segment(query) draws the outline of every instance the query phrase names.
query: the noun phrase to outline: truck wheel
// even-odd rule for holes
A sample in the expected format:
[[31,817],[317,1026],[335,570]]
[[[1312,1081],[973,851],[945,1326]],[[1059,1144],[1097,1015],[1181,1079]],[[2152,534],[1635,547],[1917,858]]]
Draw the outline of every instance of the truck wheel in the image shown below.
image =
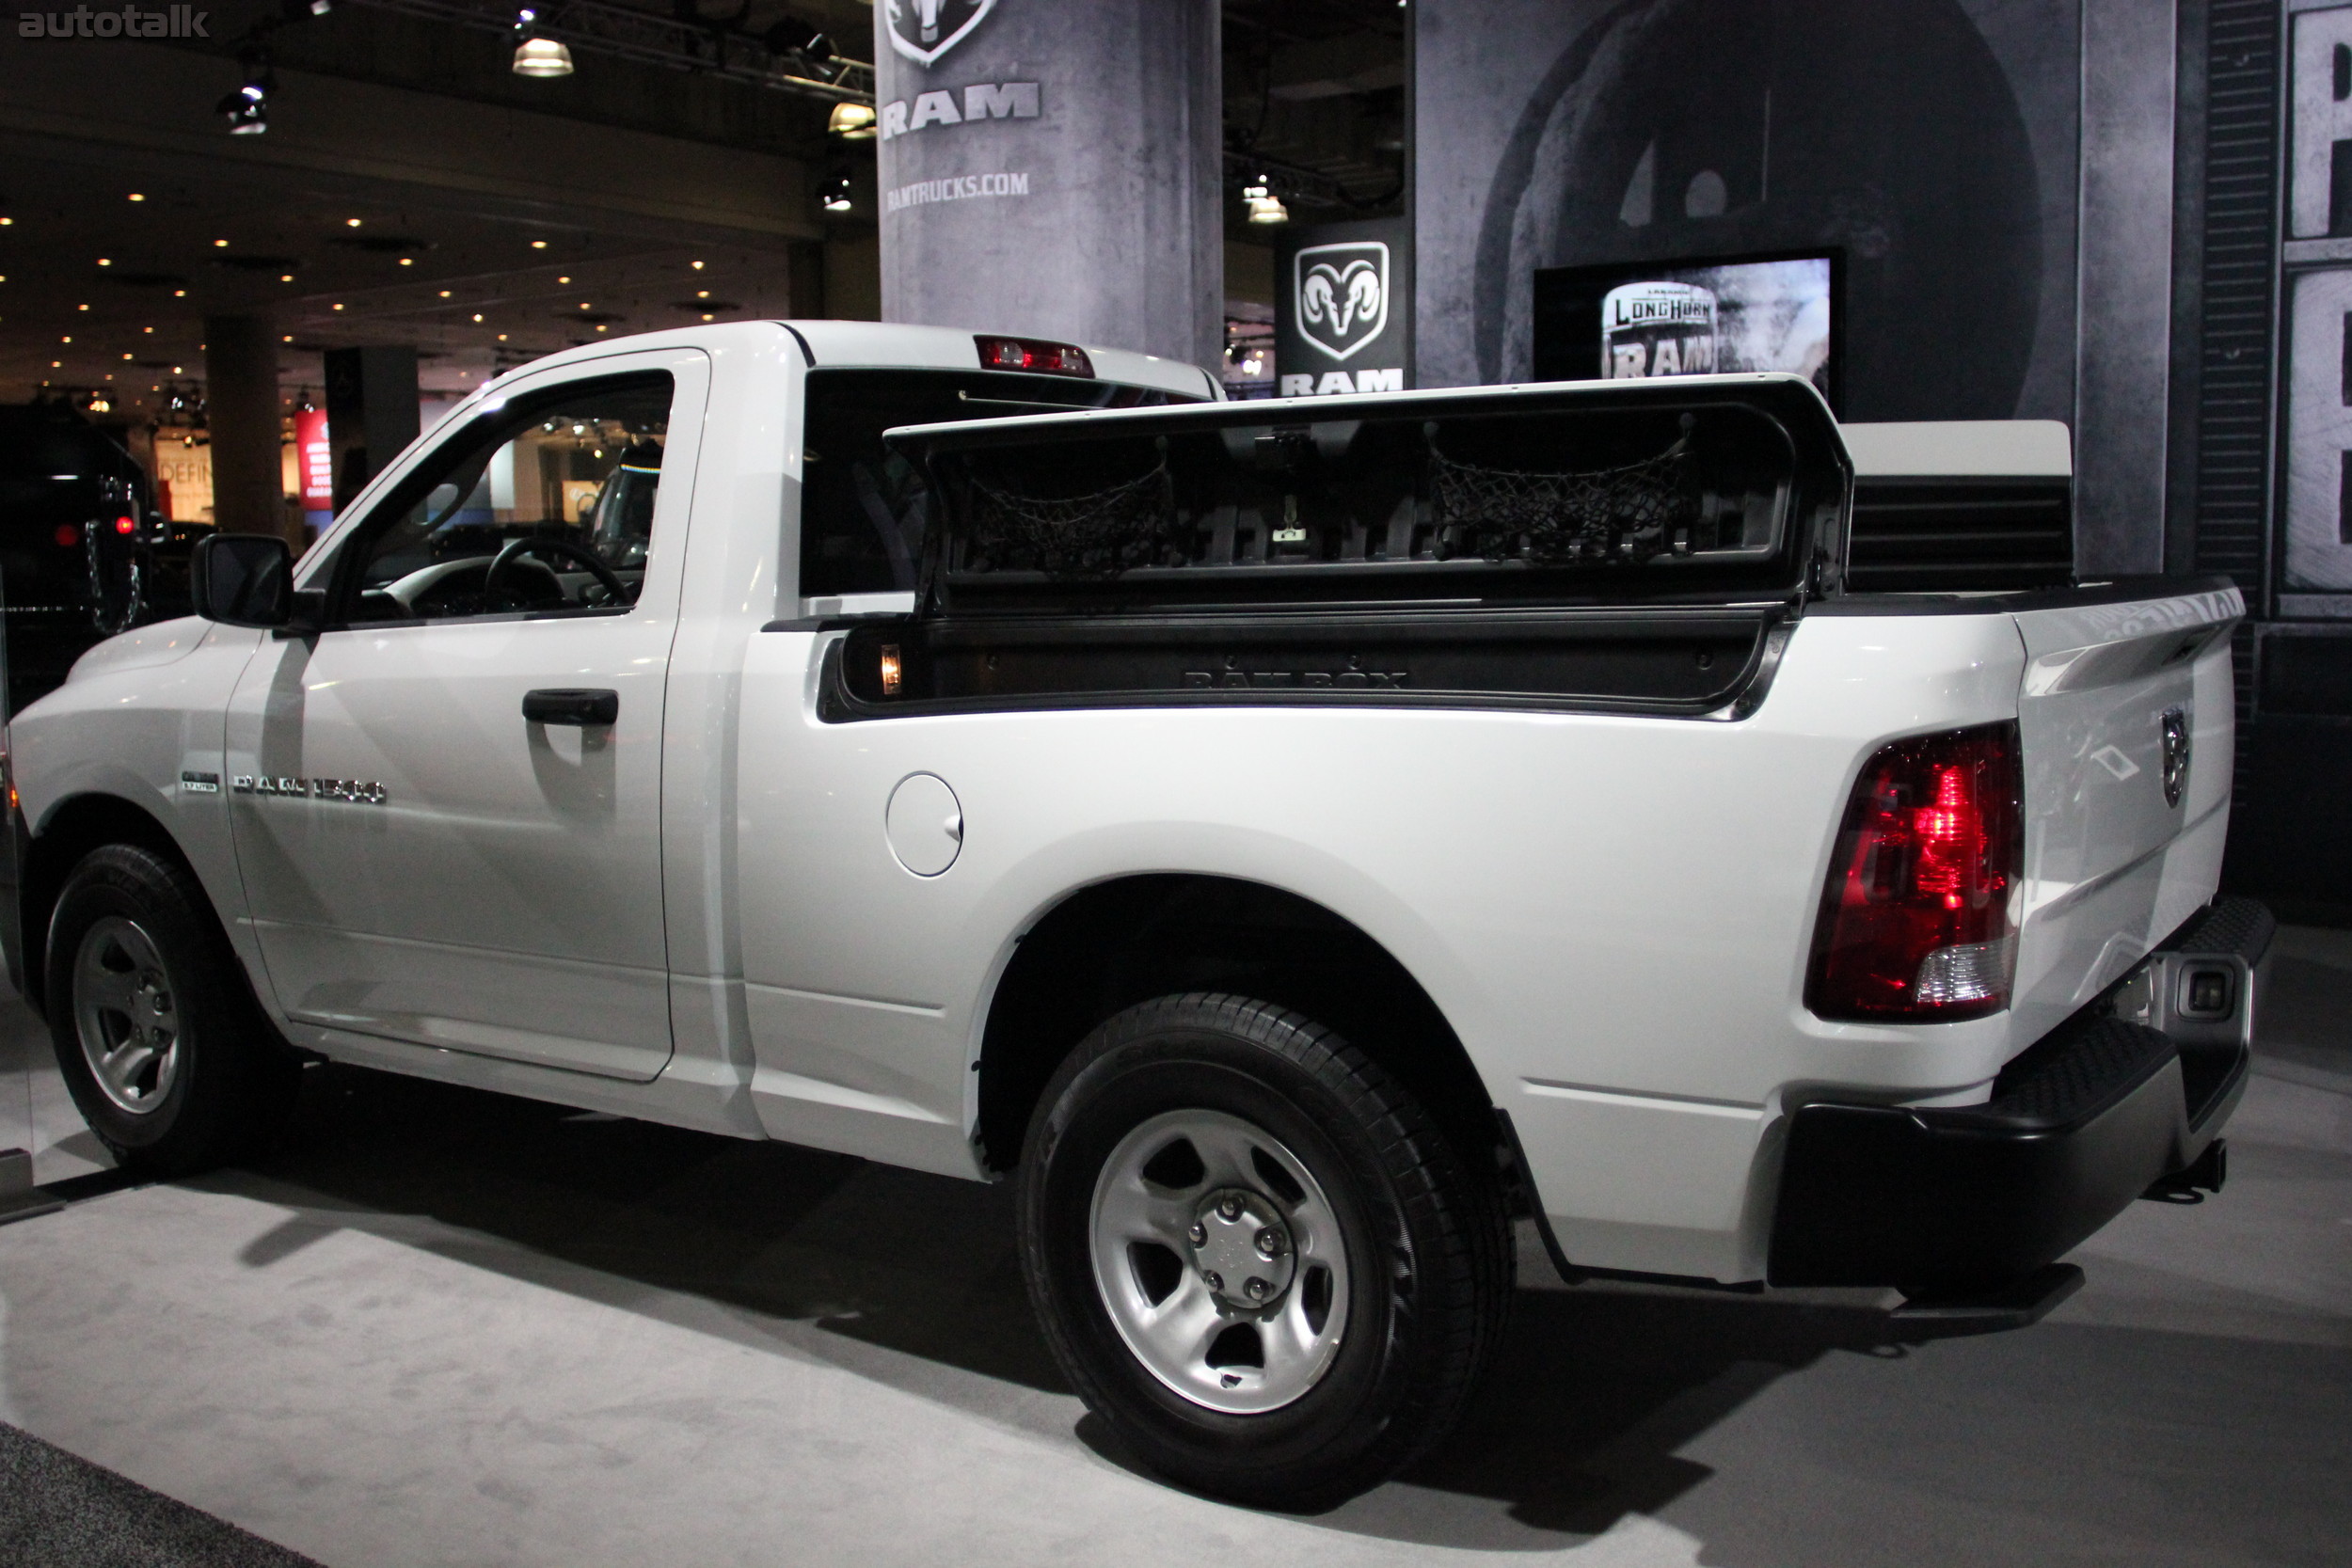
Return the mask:
[[259,1015],[199,885],[188,871],[142,847],[115,844],[91,852],[70,875],[55,909],[47,949],[47,995],[53,1042],[64,1079],[88,1126],[120,1164],[161,1177],[208,1168],[251,1147],[283,1121],[299,1085],[299,1064]]
[[1507,1224],[1498,1193],[1459,1160],[1428,1114],[1381,1069],[1327,1029],[1266,1002],[1196,992],[1131,1006],[1093,1031],[1053,1077],[1027,1132],[1020,1174],[1020,1242],[1026,1283],[1059,1364],[1083,1399],[1145,1463],[1185,1486],[1244,1503],[1295,1509],[1324,1508],[1386,1479],[1438,1439],[1456,1418],[1501,1329],[1511,1289]]

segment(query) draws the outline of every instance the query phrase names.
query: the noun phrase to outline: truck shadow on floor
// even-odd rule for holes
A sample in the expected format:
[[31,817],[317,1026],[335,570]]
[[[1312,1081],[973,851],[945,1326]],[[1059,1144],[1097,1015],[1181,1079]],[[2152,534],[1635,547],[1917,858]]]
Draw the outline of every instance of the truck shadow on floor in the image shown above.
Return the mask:
[[[931,1177],[783,1145],[748,1143],[340,1066],[310,1069],[295,1127],[281,1147],[248,1169],[298,1214],[246,1246],[243,1261],[262,1268],[342,1227],[415,1236],[417,1218],[493,1242],[489,1248],[443,1240],[472,1261],[633,1307],[652,1287],[962,1372],[961,1397],[983,1408],[1005,1398],[978,1379],[1042,1394],[1067,1394],[1025,1299],[1014,1244],[1010,1189]],[[1455,1544],[1526,1545],[1601,1533],[1629,1513],[1655,1512],[1709,1474],[1675,1451],[1777,1378],[1835,1350],[1899,1354],[1883,1313],[1855,1307],[1767,1304],[1737,1297],[1586,1287],[1522,1291],[1492,1375],[1457,1434],[1406,1479],[1413,1490],[1505,1501],[1507,1519],[1486,1504],[1437,1533]],[[1435,1520],[1425,1504],[1393,1528],[1375,1497],[1348,1505],[1331,1523],[1353,1531],[1423,1540]],[[899,1360],[850,1356],[861,1370],[958,1399]],[[1091,1418],[1078,1434],[1107,1461],[1135,1468]]]

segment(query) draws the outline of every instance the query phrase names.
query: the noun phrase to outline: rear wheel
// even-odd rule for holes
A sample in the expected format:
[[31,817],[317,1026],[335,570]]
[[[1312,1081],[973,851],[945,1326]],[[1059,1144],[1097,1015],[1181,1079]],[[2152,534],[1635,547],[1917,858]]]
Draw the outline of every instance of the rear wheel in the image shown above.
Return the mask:
[[1084,1400],[1151,1466],[1199,1490],[1255,1505],[1322,1507],[1384,1480],[1440,1437],[1456,1418],[1499,1332],[1510,1288],[1508,1239],[1498,1194],[1457,1158],[1424,1111],[1387,1073],[1329,1031],[1263,1001],[1194,993],[1140,1004],[1098,1027],[1056,1075],[1030,1127],[1021,1175],[1022,1253],[1030,1291],[1059,1362]]
[[299,1067],[256,1010],[198,884],[185,869],[142,847],[115,844],[90,853],[69,877],[54,912],[49,934],[47,990],[53,1042],[63,1076],[85,1119],[119,1164],[160,1175],[183,1174],[219,1163],[252,1147],[280,1124],[298,1088]]

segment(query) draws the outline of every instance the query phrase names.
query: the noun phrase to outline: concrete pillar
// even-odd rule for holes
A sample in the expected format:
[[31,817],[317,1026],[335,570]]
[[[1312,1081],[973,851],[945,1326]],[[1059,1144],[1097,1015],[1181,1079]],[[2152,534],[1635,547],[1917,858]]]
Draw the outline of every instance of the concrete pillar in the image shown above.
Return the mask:
[[416,350],[411,346],[366,346],[327,351],[324,356],[329,444],[333,454],[335,509],[339,515],[370,479],[389,466],[421,433]]
[[1213,367],[1222,347],[1222,261],[1220,13],[1216,0],[1090,0],[1085,5],[977,5],[974,0],[885,0],[875,6],[883,320],[1020,333],[1127,348]]
[[2076,565],[2086,577],[2160,572],[2164,567],[2172,314],[2175,8],[2138,0],[2087,0],[2082,10],[2083,83],[2074,460]]
[[281,427],[277,359],[278,339],[266,315],[209,316],[204,322],[205,386],[215,524],[222,532],[281,534],[286,531],[282,498]]

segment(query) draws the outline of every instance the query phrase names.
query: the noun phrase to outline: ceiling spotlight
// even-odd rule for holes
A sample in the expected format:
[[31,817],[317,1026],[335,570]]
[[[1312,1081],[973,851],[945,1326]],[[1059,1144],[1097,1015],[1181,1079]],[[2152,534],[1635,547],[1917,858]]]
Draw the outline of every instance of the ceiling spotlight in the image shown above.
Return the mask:
[[413,265],[413,258],[403,257],[398,260],[398,264],[404,266],[408,266]]
[[845,171],[834,173],[819,189],[820,206],[827,213],[845,213],[852,210],[853,204],[850,176]]
[[574,72],[574,65],[566,46],[559,40],[538,37],[535,32],[537,14],[533,8],[524,8],[518,11],[514,32],[517,42],[512,64],[513,73],[533,78],[566,77]]
[[356,217],[345,219],[346,227],[355,228],[362,227],[362,220]]
[[438,292],[439,297],[444,298],[448,298],[452,297],[452,290],[444,289]]
[[96,264],[102,267],[111,266],[111,260],[107,258],[99,258]]
[[1257,182],[1244,188],[1243,197],[1248,209],[1248,221],[1252,224],[1267,225],[1286,222],[1289,216],[1286,206],[1272,194],[1265,177],[1262,175]]
[[128,193],[127,199],[133,202],[143,202],[146,198],[143,193]]
[[706,263],[702,261],[696,260],[690,262],[691,267],[694,270],[704,270]]
[[556,281],[561,285],[567,285],[573,279],[568,276],[559,276]]
[[471,318],[474,323],[479,324],[485,319],[481,313],[474,313]]
[[543,239],[530,241],[532,249],[544,249],[548,247],[548,242]]
[[231,135],[259,135],[267,131],[267,95],[277,85],[266,54],[254,53],[243,55],[246,78],[242,86],[219,101],[214,111],[227,120]]
[[830,134],[845,141],[862,141],[873,139],[877,133],[877,115],[872,105],[850,102],[844,102],[835,105],[830,113],[827,129]]
[[294,281],[294,275],[280,275],[279,279],[280,283],[289,283]]

